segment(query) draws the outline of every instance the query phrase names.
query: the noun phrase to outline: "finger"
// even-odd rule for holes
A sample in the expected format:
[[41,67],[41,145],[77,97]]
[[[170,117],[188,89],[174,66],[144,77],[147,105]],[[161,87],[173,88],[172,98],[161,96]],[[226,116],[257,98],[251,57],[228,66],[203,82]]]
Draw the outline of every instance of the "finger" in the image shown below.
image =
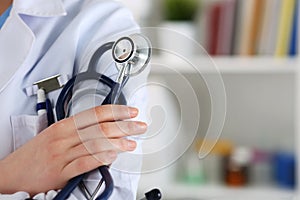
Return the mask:
[[115,138],[119,138],[128,136],[132,136],[144,133],[147,129],[147,124],[143,122],[137,121],[120,121],[116,122],[107,122],[92,126],[89,127],[78,131],[80,140],[84,142],[85,141],[98,138],[108,138],[112,139]]
[[108,165],[112,163],[117,157],[117,152],[113,151],[104,151],[106,152],[102,152],[92,155],[83,156],[76,159],[71,162],[64,167],[62,172],[63,176],[67,179],[69,179],[81,174],[85,173],[103,165]]
[[73,137],[66,138],[69,142],[69,146],[72,147],[76,146],[83,142],[85,142],[89,140],[99,139],[104,138],[115,139],[128,136],[132,136],[144,133],[147,129],[147,124],[143,122],[137,121],[119,121],[117,122],[106,122],[88,127],[84,129],[78,130],[76,131],[77,135],[71,136]]
[[82,112],[72,117],[73,120],[77,129],[82,129],[95,124],[102,122],[108,122],[113,121],[124,120],[136,117],[138,114],[138,109],[126,106],[120,105],[105,105],[103,106],[99,106]]
[[111,140],[104,139],[100,139],[90,140],[74,147],[67,152],[65,158],[67,163],[80,157],[96,154],[107,151],[113,151],[118,152],[131,151],[135,150],[135,149],[137,145],[135,141],[129,140],[124,138],[121,138],[117,139],[109,139]]
[[97,124],[101,122],[119,120],[123,120],[132,118],[136,117],[138,113],[138,109],[121,105],[104,105],[87,110],[80,113],[72,117],[64,119],[50,126],[50,127],[55,134],[53,134],[54,137],[65,138],[72,137],[75,132],[78,137],[78,130]]

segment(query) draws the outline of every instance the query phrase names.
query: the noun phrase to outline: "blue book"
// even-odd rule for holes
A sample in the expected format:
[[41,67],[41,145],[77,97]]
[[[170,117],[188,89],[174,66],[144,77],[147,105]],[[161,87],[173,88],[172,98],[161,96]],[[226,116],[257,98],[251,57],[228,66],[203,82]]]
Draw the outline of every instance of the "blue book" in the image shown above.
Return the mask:
[[299,0],[297,0],[296,3],[293,19],[293,23],[291,36],[290,45],[289,54],[290,56],[294,56],[297,55],[298,49],[298,12],[299,12],[298,8]]

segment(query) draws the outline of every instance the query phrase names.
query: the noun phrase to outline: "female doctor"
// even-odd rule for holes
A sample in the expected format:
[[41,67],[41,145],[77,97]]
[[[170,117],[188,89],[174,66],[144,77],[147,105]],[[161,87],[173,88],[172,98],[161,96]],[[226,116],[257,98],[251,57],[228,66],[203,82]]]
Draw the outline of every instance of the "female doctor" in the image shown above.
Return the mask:
[[[58,190],[65,186],[68,180],[78,175],[92,170],[102,165],[112,163],[111,172],[116,186],[110,199],[135,199],[139,175],[128,172],[132,168],[137,172],[141,166],[141,157],[132,159],[128,156],[122,156],[130,152],[139,152],[141,148],[138,142],[124,136],[134,136],[146,132],[147,126],[144,122],[145,99],[146,93],[144,89],[136,90],[137,86],[146,82],[148,72],[144,72],[136,78],[130,79],[123,91],[127,99],[128,106],[111,105],[94,107],[78,113],[74,116],[55,123],[48,128],[46,115],[37,115],[36,108],[37,98],[33,89],[33,83],[52,76],[58,74],[67,79],[79,72],[84,71],[92,55],[98,47],[119,35],[123,32],[135,32],[138,28],[130,13],[117,2],[109,0],[1,0],[0,5],[0,103],[0,199],[10,200],[20,200],[28,198],[39,199],[51,199],[56,195]],[[117,71],[113,65],[104,65],[98,67],[98,72],[114,78]],[[85,180],[87,187],[93,188],[101,178],[97,171]],[[57,89],[46,94],[54,105],[61,89]],[[77,187],[69,199],[84,199],[83,195]]]

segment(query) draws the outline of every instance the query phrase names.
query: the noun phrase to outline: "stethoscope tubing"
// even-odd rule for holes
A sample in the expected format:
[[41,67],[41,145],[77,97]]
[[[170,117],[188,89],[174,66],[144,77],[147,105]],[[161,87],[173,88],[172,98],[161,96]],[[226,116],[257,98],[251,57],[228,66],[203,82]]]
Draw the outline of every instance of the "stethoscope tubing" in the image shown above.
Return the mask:
[[[64,87],[61,92],[58,98],[56,108],[57,121],[64,119],[67,116],[65,111],[67,106],[66,104],[72,97],[72,91],[75,85],[80,82],[87,80],[97,80],[111,88],[110,92],[104,100],[102,105],[108,104],[115,103],[118,98],[125,99],[122,93],[121,94],[121,89],[124,84],[119,84],[114,81],[108,77],[102,74],[96,72],[96,67],[100,58],[104,53],[112,48],[114,42],[110,42],[105,44],[96,50],[91,59],[87,71],[78,74],[71,78]],[[100,173],[105,184],[105,189],[100,196],[97,197],[96,200],[107,200],[112,193],[114,186],[113,180],[109,170],[109,166],[101,166],[97,169],[101,172]],[[80,183],[83,179],[87,173],[76,176],[71,179],[67,184],[56,196],[53,200],[63,200],[67,199],[72,192]]]
[[[106,85],[111,88],[114,88],[116,84],[113,80],[106,76],[102,74],[96,72],[90,73],[92,72],[83,72],[71,78],[66,84],[62,90],[58,98],[56,108],[56,113],[57,119],[58,121],[64,119],[66,116],[66,102],[70,100],[73,92],[74,85],[75,85],[80,82],[88,80],[96,80]],[[102,103],[102,105],[107,104],[109,104],[108,99],[106,98],[107,100]],[[124,98],[123,94],[121,94],[122,98]]]
[[[61,93],[58,99],[57,104],[56,110],[57,114],[57,120],[59,120],[64,119],[66,114],[64,109],[66,105],[65,104],[66,100],[68,100],[71,93],[75,84],[75,82],[78,83],[85,80],[89,80],[93,79],[98,80],[103,83],[107,85],[111,88],[114,88],[115,84],[116,83],[106,76],[101,74],[95,73],[84,72],[75,76],[66,84]],[[98,168],[102,176],[103,180],[105,184],[105,189],[103,193],[98,197],[97,196],[96,200],[104,199],[108,199],[112,192],[114,186],[112,177],[107,166],[102,166]],[[63,189],[58,193],[54,199],[55,200],[63,200],[67,199],[72,192],[77,186],[82,181],[86,174],[82,174],[71,179]],[[108,95],[109,98],[106,98],[102,104],[109,104],[111,101],[111,94]]]
[[[101,181],[105,183],[105,189],[100,196],[97,197],[96,200],[106,200],[111,196],[113,189],[114,185],[113,180],[109,171],[109,167],[104,165],[105,166],[100,166],[98,169],[100,172],[102,176],[103,181]],[[71,179],[65,187],[58,193],[54,199],[55,200],[64,200],[68,198],[69,196],[73,191],[80,183],[87,174],[88,173],[85,173],[77,176]]]
[[109,42],[103,45],[95,51],[95,52],[92,56],[89,63],[88,67],[87,72],[94,73],[92,72],[96,72],[96,67],[98,63],[100,58],[101,58],[104,53],[111,49],[112,49],[112,48],[114,44],[114,42]]

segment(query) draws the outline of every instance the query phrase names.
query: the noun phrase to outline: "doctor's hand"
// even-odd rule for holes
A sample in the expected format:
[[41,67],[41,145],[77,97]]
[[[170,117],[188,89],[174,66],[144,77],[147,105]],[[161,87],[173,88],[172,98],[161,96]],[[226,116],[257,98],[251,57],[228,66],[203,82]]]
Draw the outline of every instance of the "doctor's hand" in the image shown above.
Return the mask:
[[146,132],[147,126],[145,123],[137,121],[129,121],[127,120],[135,117],[139,114],[137,109],[119,105],[104,105],[80,113],[72,117],[60,121],[47,128],[30,141],[5,158],[6,159],[0,161],[0,193],[8,194],[20,191],[25,191],[33,195],[39,193],[62,188],[67,182],[71,178],[94,169],[100,166],[110,164],[116,159],[119,152],[132,151],[136,148],[136,142],[125,138],[127,136],[137,135]]

